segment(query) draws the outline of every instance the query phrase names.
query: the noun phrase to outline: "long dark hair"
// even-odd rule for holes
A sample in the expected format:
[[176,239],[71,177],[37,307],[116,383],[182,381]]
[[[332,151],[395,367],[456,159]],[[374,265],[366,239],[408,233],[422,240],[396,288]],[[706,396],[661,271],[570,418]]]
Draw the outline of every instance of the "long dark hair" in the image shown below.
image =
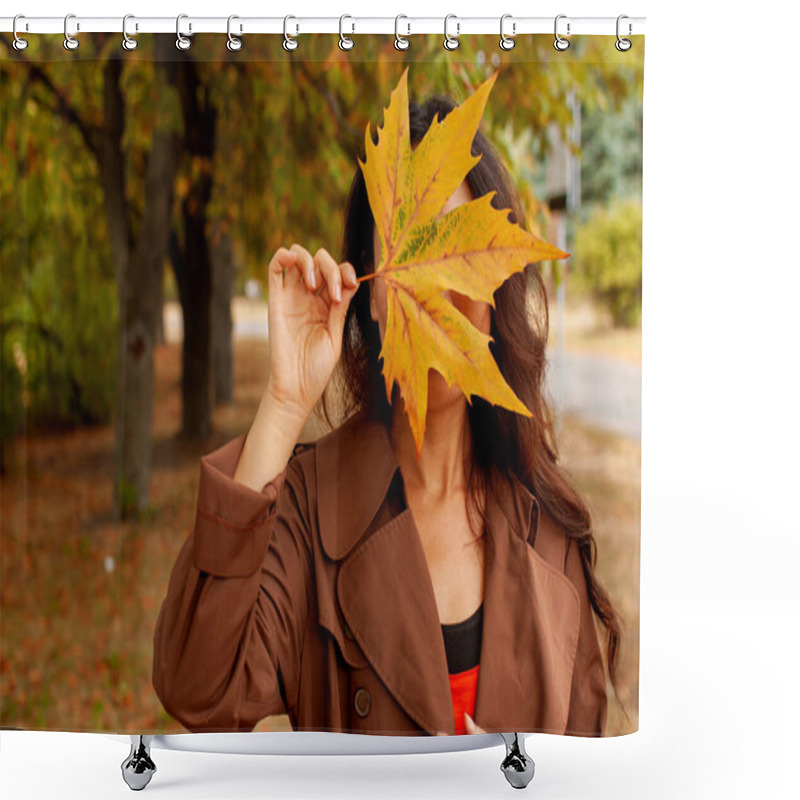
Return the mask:
[[[621,637],[620,619],[594,572],[597,552],[590,512],[559,464],[551,414],[542,393],[549,322],[546,290],[539,270],[532,263],[506,280],[494,294],[495,306],[491,313],[490,348],[502,374],[533,415],[529,418],[493,405],[474,395],[467,409],[474,453],[467,477],[468,512],[471,520],[485,513],[477,501],[498,476],[507,477],[512,472],[532,493],[578,548],[593,610],[608,632],[606,646],[609,677],[616,691],[618,654]],[[392,410],[400,393],[395,383],[391,405],[387,399],[379,358],[381,343],[378,324],[371,318],[369,291],[357,292],[347,311],[340,367],[347,391],[342,399],[344,419],[354,414],[391,424]],[[514,183],[489,140],[478,130],[472,143],[472,154],[482,156],[465,178],[473,199],[495,190],[492,205],[498,209],[509,209],[509,221],[527,227]],[[358,276],[372,273],[374,265],[373,242],[374,221],[363,176],[357,168],[347,202],[341,260],[351,262]],[[447,96],[433,96],[423,104],[409,103],[411,145],[416,145],[424,136],[436,114],[441,121],[457,104]],[[323,396],[323,413],[331,423],[327,399]],[[529,295],[536,313],[529,312]]]

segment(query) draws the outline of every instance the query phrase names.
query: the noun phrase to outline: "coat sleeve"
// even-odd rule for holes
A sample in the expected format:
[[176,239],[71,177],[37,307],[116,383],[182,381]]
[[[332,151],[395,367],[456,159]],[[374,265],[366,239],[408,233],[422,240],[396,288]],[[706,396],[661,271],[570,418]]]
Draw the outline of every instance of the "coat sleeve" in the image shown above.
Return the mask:
[[283,471],[259,492],[232,479],[247,435],[243,434],[202,458],[194,525],[176,559],[155,628],[152,684],[165,709],[191,731],[250,731],[263,716],[286,713],[297,697],[300,656],[311,591],[311,553],[308,504],[304,476],[294,457]]
[[605,673],[586,581],[578,547],[574,542],[569,541],[565,561],[565,573],[577,589],[580,601],[580,622],[578,646],[574,668],[568,720],[566,734],[589,736],[601,736],[605,733],[608,702]]

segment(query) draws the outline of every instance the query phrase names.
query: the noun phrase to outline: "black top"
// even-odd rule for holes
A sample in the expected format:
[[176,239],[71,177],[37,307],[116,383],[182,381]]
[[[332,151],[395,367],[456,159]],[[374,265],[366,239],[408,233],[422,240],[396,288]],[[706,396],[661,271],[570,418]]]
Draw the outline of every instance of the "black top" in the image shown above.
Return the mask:
[[448,667],[448,673],[453,674],[458,673],[471,669],[479,664],[482,632],[483,608],[483,602],[469,618],[457,623],[441,624],[445,647]]

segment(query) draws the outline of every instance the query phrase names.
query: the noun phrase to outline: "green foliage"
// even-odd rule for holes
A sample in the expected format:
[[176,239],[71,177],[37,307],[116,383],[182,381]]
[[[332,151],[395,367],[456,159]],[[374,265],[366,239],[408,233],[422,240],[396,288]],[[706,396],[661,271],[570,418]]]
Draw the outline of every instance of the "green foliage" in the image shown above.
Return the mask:
[[642,197],[642,165],[643,107],[641,93],[635,93],[622,102],[619,109],[599,108],[584,113],[581,123],[581,200],[584,205],[607,204],[615,198],[626,197]]
[[22,377],[14,358],[14,346],[10,338],[3,335],[0,344],[0,387],[2,391],[2,400],[0,404],[0,448],[8,441],[22,428],[24,420],[23,391],[24,387]]
[[2,399],[3,439],[18,431],[23,414],[28,416],[30,426],[38,428],[60,428],[104,422],[110,419],[116,380],[116,294],[114,284],[98,279],[91,260],[75,262],[72,275],[61,270],[55,260],[44,258],[30,271],[26,294],[4,309],[2,358],[3,386]]
[[[563,132],[572,119],[566,95],[574,88],[588,114],[595,108],[618,108],[627,95],[641,92],[643,52],[618,53],[604,37],[577,37],[567,54],[554,54],[551,35],[531,36],[523,46],[503,54],[494,35],[464,37],[457,54],[443,50],[440,35],[415,36],[412,50],[398,54],[390,40],[370,36],[358,41],[358,56],[341,54],[335,39],[315,35],[303,40],[304,55],[301,60],[269,51],[269,57],[254,53],[235,70],[223,62],[219,71],[208,75],[212,94],[226,123],[219,126],[214,169],[215,182],[212,215],[217,209],[231,219],[231,234],[247,274],[264,279],[264,269],[275,249],[297,241],[313,252],[320,246],[337,255],[340,249],[345,198],[356,170],[356,156],[363,149],[365,125],[380,121],[382,105],[408,63],[410,98],[420,101],[433,94],[446,93],[459,103],[496,69],[500,72],[481,126],[504,159],[520,189],[524,210],[534,230],[547,236],[547,212],[532,191],[549,142],[548,127],[552,122]],[[250,46],[262,47],[261,39]]]
[[[5,443],[27,423],[29,430],[81,426],[110,420],[116,382],[117,340],[117,304],[115,279],[108,249],[103,198],[96,164],[90,159],[76,157],[82,146],[78,133],[21,91],[23,77],[18,75],[2,83],[2,101],[10,104],[2,128],[3,169],[0,178],[2,213],[0,217],[0,312],[2,333],[0,435]],[[76,95],[88,67],[84,63],[75,70]]]
[[[221,58],[215,37],[195,40],[192,51],[203,98],[210,98],[218,112],[212,161],[182,159],[175,185],[175,209],[188,198],[198,171],[211,168],[214,185],[207,218],[223,220],[245,274],[263,279],[271,253],[296,241],[314,252],[319,246],[339,255],[345,201],[363,144],[365,124],[379,120],[381,107],[405,66],[411,63],[410,88],[414,100],[445,92],[459,103],[496,69],[500,72],[482,126],[514,174],[530,226],[546,238],[548,218],[534,185],[546,148],[548,125],[564,130],[571,120],[566,95],[575,88],[588,119],[595,109],[623,109],[625,96],[641,94],[643,50],[619,54],[604,37],[577,37],[568,53],[554,54],[551,35],[531,36],[524,46],[505,53],[498,49],[496,35],[464,37],[457,53],[445,52],[439,35],[416,36],[410,52],[396,52],[390,37],[363,37],[356,54],[341,54],[334,37],[304,37],[302,59],[283,52],[272,37],[255,37],[235,60]],[[48,81],[35,77],[26,63],[14,58],[0,60],[0,308],[2,319],[0,435],[4,441],[27,420],[30,428],[110,420],[116,383],[118,307],[100,165],[76,126],[53,99],[59,95],[96,137],[104,124],[104,72],[119,43],[112,35],[90,34],[64,68],[60,40],[44,38],[38,68]],[[181,100],[158,75],[153,37],[146,37],[136,52],[127,54],[119,76],[125,103],[122,143],[129,233],[135,239],[143,213],[146,167],[154,135],[165,129],[194,132],[183,124]],[[175,287],[168,280],[167,295],[175,297]]]
[[631,327],[637,325],[641,317],[642,269],[642,208],[637,200],[612,205],[609,209],[597,208],[588,220],[578,227],[575,235],[572,262],[575,278],[580,287],[592,293],[608,307],[615,325]]

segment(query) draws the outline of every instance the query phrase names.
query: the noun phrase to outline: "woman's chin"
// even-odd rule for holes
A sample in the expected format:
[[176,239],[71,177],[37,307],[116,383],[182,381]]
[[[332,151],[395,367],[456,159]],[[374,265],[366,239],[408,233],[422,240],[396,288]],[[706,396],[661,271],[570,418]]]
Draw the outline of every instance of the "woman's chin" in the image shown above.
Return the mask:
[[465,401],[464,395],[456,385],[449,386],[443,376],[432,369],[429,373],[428,390],[428,397],[427,408],[429,412],[436,412],[441,411]]
[[[466,402],[465,396],[457,386],[448,386],[447,381],[437,372],[432,369],[429,373],[428,390],[426,408],[428,414],[437,414],[444,411],[457,409],[459,405]],[[396,383],[392,399],[393,410],[403,415],[405,411],[405,403]]]

